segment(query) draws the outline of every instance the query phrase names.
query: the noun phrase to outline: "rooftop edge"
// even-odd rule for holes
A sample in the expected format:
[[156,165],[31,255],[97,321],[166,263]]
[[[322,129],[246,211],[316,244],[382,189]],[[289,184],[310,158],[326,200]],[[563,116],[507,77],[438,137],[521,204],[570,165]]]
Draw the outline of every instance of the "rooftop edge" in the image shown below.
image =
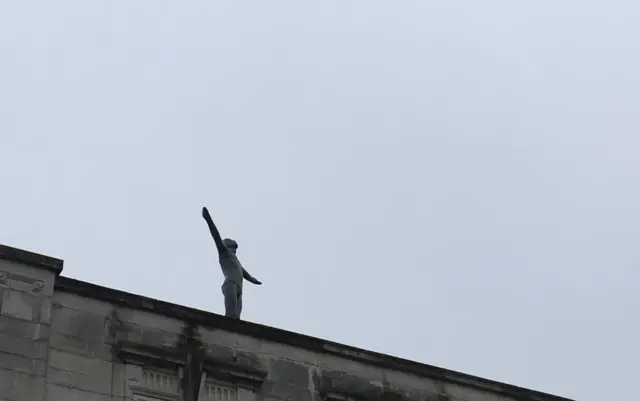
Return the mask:
[[155,313],[179,319],[188,323],[234,332],[256,338],[281,343],[316,352],[328,354],[376,366],[471,387],[511,397],[523,401],[573,401],[570,399],[491,380],[376,352],[362,349],[272,327],[241,320],[231,319],[221,315],[125,292],[66,277],[57,277],[54,289],[61,291],[103,301],[116,305]]
[[16,248],[1,244],[0,245],[0,259],[21,263],[31,266],[46,269],[58,275],[62,272],[64,261],[60,259],[55,258]]

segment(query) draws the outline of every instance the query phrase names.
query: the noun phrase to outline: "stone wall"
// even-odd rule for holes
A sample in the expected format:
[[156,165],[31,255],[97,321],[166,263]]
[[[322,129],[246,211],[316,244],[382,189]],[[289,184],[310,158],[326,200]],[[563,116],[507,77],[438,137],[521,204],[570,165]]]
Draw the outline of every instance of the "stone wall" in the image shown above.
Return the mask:
[[504,401],[518,400],[557,401],[565,399],[467,375],[279,330],[116,291],[62,277],[56,277],[56,272],[0,260],[2,303],[0,322],[0,401],[62,401],[187,400],[197,388],[200,401]]
[[55,276],[62,270],[62,261],[26,252],[0,246],[0,400],[44,400],[46,392],[46,375],[49,356],[49,340],[51,333],[51,324],[52,314],[51,307]]

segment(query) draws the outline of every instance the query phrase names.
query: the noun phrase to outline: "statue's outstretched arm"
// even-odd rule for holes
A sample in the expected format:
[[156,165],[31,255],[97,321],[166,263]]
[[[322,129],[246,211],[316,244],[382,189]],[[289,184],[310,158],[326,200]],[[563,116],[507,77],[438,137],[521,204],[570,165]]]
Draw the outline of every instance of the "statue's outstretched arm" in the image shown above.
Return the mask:
[[222,239],[206,207],[203,207],[202,212],[203,217],[207,223],[208,227],[216,245],[220,257],[228,254],[228,250],[224,244]]
[[243,278],[248,281],[252,283],[257,285],[261,285],[262,283],[258,280],[252,276],[243,268]]

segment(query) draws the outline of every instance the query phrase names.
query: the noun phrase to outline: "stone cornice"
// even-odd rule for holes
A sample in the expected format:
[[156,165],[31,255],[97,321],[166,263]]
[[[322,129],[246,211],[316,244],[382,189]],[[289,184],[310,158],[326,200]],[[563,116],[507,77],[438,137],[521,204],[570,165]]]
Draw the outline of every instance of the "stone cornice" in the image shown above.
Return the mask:
[[205,361],[203,370],[207,373],[207,377],[211,377],[233,385],[251,390],[254,390],[259,388],[265,380],[267,376],[267,372],[238,364],[222,363],[218,361],[214,358],[208,357]]
[[48,270],[58,275],[63,271],[63,260],[47,256],[0,244],[0,259],[6,260]]
[[55,284],[55,290],[79,295],[84,297],[96,299],[116,305],[146,311],[179,319],[190,324],[233,332],[264,340],[280,343],[320,353],[328,354],[388,369],[457,384],[506,396],[522,401],[572,401],[567,398],[552,395],[466,374],[442,368],[337,343],[313,337],[236,319],[232,319],[216,314],[145,297],[65,277],[57,277]]
[[115,344],[114,351],[116,357],[123,362],[136,365],[141,365],[148,364],[159,367],[165,366],[172,367],[180,366],[184,365],[185,354],[179,350],[172,348],[151,347],[129,341],[119,341]]

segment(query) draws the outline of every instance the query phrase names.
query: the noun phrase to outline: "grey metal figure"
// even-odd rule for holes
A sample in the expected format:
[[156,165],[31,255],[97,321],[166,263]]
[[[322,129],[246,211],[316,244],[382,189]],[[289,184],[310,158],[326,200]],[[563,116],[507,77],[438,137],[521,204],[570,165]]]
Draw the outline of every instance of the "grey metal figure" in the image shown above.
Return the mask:
[[237,242],[228,238],[222,239],[206,207],[202,208],[202,215],[206,222],[216,245],[219,257],[219,262],[225,278],[222,288],[225,301],[225,315],[239,320],[242,309],[242,297],[243,279],[260,286],[262,283],[247,272],[243,267],[237,257],[236,253],[238,246]]

